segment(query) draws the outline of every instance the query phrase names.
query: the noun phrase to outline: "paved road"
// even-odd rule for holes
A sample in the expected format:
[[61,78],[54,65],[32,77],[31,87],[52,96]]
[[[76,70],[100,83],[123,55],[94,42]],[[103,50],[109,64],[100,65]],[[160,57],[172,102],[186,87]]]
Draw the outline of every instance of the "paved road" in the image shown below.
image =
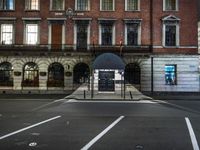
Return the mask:
[[77,150],[81,149],[108,150],[189,150],[198,149],[198,143],[200,143],[200,109],[195,106],[200,106],[200,102],[196,101],[190,101],[191,106],[188,106],[186,101],[179,104],[173,102],[153,101],[119,102],[106,102],[98,101],[94,102],[66,100],[56,101],[22,101],[10,100],[8,101],[0,101],[0,149],[3,150],[59,150]]

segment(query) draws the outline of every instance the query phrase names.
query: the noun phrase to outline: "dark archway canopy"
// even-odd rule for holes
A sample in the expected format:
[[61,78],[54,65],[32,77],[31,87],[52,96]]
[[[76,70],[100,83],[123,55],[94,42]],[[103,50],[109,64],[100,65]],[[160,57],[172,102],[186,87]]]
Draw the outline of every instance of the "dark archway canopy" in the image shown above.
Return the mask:
[[93,69],[111,69],[124,70],[125,68],[125,64],[122,59],[118,56],[114,54],[110,53],[104,53],[97,57],[93,63]]

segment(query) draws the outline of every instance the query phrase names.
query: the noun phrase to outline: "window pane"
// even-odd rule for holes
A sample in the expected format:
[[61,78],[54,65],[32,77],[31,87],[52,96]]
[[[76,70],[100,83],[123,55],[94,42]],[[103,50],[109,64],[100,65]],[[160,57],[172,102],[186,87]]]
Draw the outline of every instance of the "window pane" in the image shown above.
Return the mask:
[[165,68],[165,83],[168,85],[175,85],[176,83],[176,65],[166,65]]
[[112,45],[112,25],[106,24],[104,26],[103,24],[101,30],[102,34],[102,45]]
[[13,42],[13,25],[11,24],[2,24],[1,27],[1,43],[4,44],[12,44]]
[[7,62],[4,62],[0,64],[0,85],[3,86],[12,86],[13,84],[13,69],[11,64]]
[[26,0],[26,9],[31,10],[38,10],[39,8],[39,0]]
[[166,8],[164,9],[169,10],[176,10],[176,0],[165,0],[165,6]]
[[102,10],[113,10],[113,0],[102,0]]
[[135,45],[138,45],[138,26],[140,26],[136,23],[134,24],[127,24],[127,45],[133,45],[131,46]]
[[63,3],[64,5],[63,0],[52,0],[52,9],[55,10],[63,10],[64,8]]
[[27,26],[26,33],[27,31],[26,36],[26,41],[27,39],[26,43],[29,44],[37,44],[38,42],[38,25],[36,24],[34,25],[27,25],[26,28]]
[[127,10],[138,10],[138,0],[127,0]]
[[8,10],[13,10],[14,8],[14,4],[13,0],[6,0],[5,9]]
[[81,50],[87,49],[87,33],[88,35],[87,30],[88,26],[88,22],[80,21],[78,22],[77,23],[77,49],[83,49]]
[[39,84],[38,68],[38,66],[34,63],[27,63],[24,68],[23,84],[23,86],[38,86]]
[[88,0],[77,0],[77,10],[88,10]]
[[165,32],[165,37],[166,35],[165,40],[165,46],[176,46],[176,25],[166,25]]
[[3,10],[13,10],[14,8],[14,0],[0,0],[0,9]]

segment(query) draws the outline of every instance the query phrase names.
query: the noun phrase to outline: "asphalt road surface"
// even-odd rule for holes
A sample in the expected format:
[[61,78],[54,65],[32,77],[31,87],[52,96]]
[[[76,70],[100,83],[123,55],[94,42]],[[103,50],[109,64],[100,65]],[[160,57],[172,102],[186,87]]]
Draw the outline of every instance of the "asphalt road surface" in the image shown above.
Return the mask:
[[200,101],[137,101],[133,102],[105,101],[97,101],[93,102],[89,101],[61,100],[0,100],[0,150],[81,150],[79,149],[85,150],[89,149],[98,150],[199,150],[200,136]]

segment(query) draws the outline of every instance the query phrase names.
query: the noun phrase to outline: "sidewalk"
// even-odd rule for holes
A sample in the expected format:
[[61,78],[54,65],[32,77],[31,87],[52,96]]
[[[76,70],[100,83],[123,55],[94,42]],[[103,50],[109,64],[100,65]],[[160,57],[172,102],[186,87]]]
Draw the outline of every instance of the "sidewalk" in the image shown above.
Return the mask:
[[91,96],[91,90],[89,90],[87,84],[82,84],[79,88],[70,95],[65,97],[67,99],[71,99],[82,100],[86,99],[87,100],[150,100],[153,98],[144,95],[140,92],[134,87],[131,85],[127,85],[126,87],[125,98],[123,93],[124,92],[120,90],[113,92],[102,92],[94,91],[93,99]]

